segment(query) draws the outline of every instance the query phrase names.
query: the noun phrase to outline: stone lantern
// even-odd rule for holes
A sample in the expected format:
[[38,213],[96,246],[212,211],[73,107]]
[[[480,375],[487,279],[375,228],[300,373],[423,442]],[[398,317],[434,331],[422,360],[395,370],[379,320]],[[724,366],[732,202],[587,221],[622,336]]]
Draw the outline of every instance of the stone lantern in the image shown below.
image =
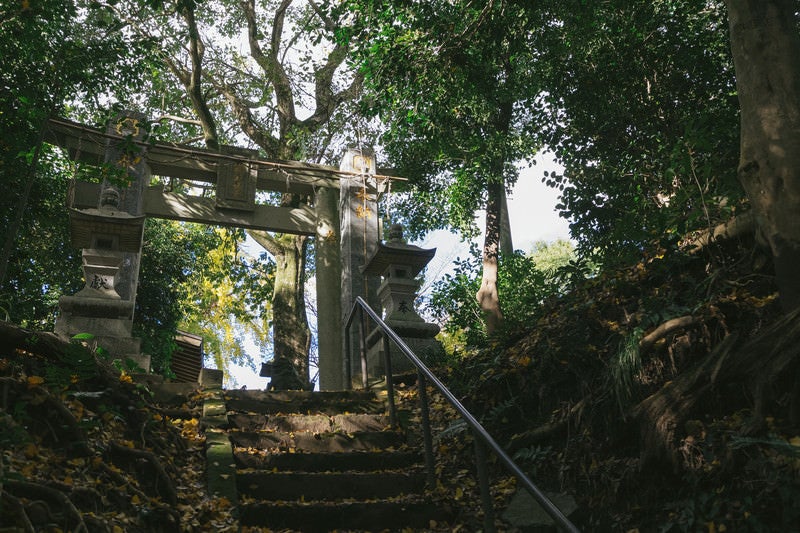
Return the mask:
[[144,222],[145,216],[135,216],[119,209],[120,196],[118,192],[109,186],[102,190],[98,208],[82,209],[71,208],[69,213],[71,241],[74,246],[82,249],[82,265],[85,281],[84,288],[72,296],[61,296],[59,300],[60,314],[56,322],[55,333],[68,338],[80,333],[91,333],[98,344],[117,357],[130,358],[145,370],[149,370],[149,356],[140,355],[140,339],[132,337],[132,326],[135,301],[132,294],[120,294],[118,286],[120,268],[127,254],[141,252]]
[[[381,276],[382,280],[378,290],[385,323],[392,328],[423,361],[429,356],[441,353],[443,349],[440,342],[434,338],[441,331],[438,325],[426,322],[417,312],[414,305],[419,287],[419,283],[416,278],[435,255],[436,249],[424,249],[414,245],[407,244],[404,239],[402,225],[393,225],[390,230],[387,242],[378,244],[377,249],[362,270],[365,276]],[[383,372],[385,368],[381,330],[375,329],[367,336],[368,365],[372,372]],[[392,370],[401,372],[411,370],[413,366],[394,344],[390,342],[390,350],[392,357]]]

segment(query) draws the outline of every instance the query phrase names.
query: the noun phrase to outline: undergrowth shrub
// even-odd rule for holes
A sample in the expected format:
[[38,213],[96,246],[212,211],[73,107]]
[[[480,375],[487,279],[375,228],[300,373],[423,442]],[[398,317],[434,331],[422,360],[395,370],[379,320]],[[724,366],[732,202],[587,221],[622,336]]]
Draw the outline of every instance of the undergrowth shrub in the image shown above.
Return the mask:
[[[456,259],[454,272],[446,275],[433,285],[433,293],[429,303],[431,313],[441,322],[445,324],[444,329],[447,335],[457,335],[469,346],[486,346],[488,339],[480,308],[476,296],[481,284],[482,267],[481,252],[474,244],[467,259]],[[513,255],[501,257],[499,261],[498,286],[504,318],[503,334],[513,333],[524,329],[533,322],[536,312],[544,300],[563,289],[563,283],[557,280],[557,271],[540,269],[531,255],[516,251]]]

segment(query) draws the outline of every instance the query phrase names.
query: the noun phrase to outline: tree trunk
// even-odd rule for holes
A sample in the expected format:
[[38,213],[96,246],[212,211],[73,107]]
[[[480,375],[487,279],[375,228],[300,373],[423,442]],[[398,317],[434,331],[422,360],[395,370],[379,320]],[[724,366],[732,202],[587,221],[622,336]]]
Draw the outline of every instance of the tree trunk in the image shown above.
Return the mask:
[[492,182],[487,185],[488,197],[486,212],[486,219],[485,238],[483,250],[483,269],[481,286],[476,296],[482,311],[487,333],[491,335],[498,331],[502,325],[503,319],[500,303],[498,288],[498,261],[500,244],[503,183]]
[[[262,231],[247,232],[275,258],[276,266],[273,297],[272,301],[274,354],[275,361],[289,361],[296,372],[299,382],[298,387],[309,388],[309,372],[308,357],[310,345],[310,331],[307,320],[304,293],[304,280],[306,253],[308,238],[302,235],[286,235],[272,236]],[[279,388],[296,388],[290,386]]]
[[502,193],[501,202],[501,209],[500,244],[500,252],[502,256],[512,255],[514,251],[514,247],[512,238],[508,206],[508,197],[504,186],[501,192]]
[[275,259],[279,262],[276,274],[273,301],[273,330],[275,349],[275,357],[290,360],[297,372],[305,389],[309,381],[308,355],[310,344],[310,332],[307,320],[304,293],[305,256],[307,237],[302,235],[284,235],[281,240],[286,242],[283,253]]
[[18,197],[16,209],[8,227],[3,247],[0,251],[0,288],[5,282],[9,265],[19,231],[23,221],[24,216],[27,210],[27,206],[33,186],[36,180],[36,171],[43,144],[44,133],[49,115],[42,122],[40,126],[37,141],[32,158],[26,169],[26,175],[23,189]]
[[790,0],[727,0],[732,48],[741,113],[741,150],[738,176],[752,205],[758,226],[770,247],[774,258],[776,278],[784,308],[788,311],[800,306],[800,278],[797,274],[797,266],[800,262],[800,134],[800,37],[797,30],[796,3]]

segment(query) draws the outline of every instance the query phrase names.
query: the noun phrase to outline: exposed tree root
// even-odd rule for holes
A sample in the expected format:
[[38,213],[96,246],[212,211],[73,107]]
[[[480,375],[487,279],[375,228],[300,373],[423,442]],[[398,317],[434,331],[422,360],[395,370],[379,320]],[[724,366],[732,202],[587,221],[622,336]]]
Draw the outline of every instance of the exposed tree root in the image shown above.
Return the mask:
[[[119,473],[107,465],[102,462],[101,467],[105,473],[114,482],[117,487],[124,487],[126,491],[138,497],[142,502],[149,501],[150,497]],[[165,513],[165,520],[168,520],[172,525],[176,525],[180,523],[180,516],[173,502],[168,504],[162,504],[159,508],[162,513]],[[166,530],[168,523],[161,523],[162,528]]]
[[685,247],[691,253],[695,254],[700,252],[711,243],[720,243],[732,240],[756,235],[756,228],[755,219],[752,211],[748,211],[733,217],[727,221],[716,226],[705,230],[694,236],[686,240]]
[[708,357],[663,386],[660,390],[639,403],[630,413],[640,424],[642,439],[641,447],[643,464],[666,460],[676,468],[679,464],[679,456],[675,448],[677,428],[686,420],[691,411],[706,394],[721,384],[740,383],[749,389],[754,400],[753,416],[749,427],[752,432],[763,426],[767,403],[772,397],[772,388],[777,380],[800,357],[800,309],[783,317],[764,329],[755,337],[741,345],[737,345],[738,337],[733,334],[725,338]]
[[25,400],[26,407],[33,420],[37,422],[37,430],[44,431],[42,425],[46,425],[53,440],[74,456],[87,456],[94,454],[87,442],[86,436],[72,413],[59,399],[55,398],[44,388],[39,386],[25,387],[17,379],[2,377],[0,381],[0,406],[7,411],[11,403],[18,398]]
[[679,329],[686,328],[699,324],[701,320],[692,316],[688,315],[671,319],[661,324],[648,334],[643,337],[639,342],[639,351],[643,353],[649,351],[653,346],[657,342],[671,333]]
[[152,453],[146,450],[142,450],[128,447],[115,442],[111,442],[109,448],[113,458],[118,459],[114,462],[122,462],[135,467],[136,463],[142,461],[149,465],[156,477],[155,489],[159,495],[172,505],[177,504],[177,491],[171,478],[166,472],[158,458]]
[[59,360],[69,349],[75,345],[50,332],[34,332],[6,322],[0,321],[0,356],[12,356],[20,352],[30,352],[52,360]]
[[24,498],[35,501],[40,500],[45,503],[39,505],[31,506],[24,508],[24,516],[28,523],[46,521],[44,523],[54,521],[50,509],[54,503],[61,509],[65,519],[69,522],[69,530],[89,533],[80,512],[65,494],[55,489],[34,483],[15,480],[5,480],[4,491],[16,498]]
[[592,397],[588,396],[580,400],[568,410],[566,414],[556,421],[546,424],[513,436],[508,446],[508,450],[511,454],[524,447],[547,439],[566,430],[569,424],[573,418],[581,414]]
[[0,490],[0,502],[4,505],[8,507],[13,514],[16,523],[18,527],[22,527],[25,533],[35,533],[35,528],[28,515],[22,502],[15,496],[4,490]]

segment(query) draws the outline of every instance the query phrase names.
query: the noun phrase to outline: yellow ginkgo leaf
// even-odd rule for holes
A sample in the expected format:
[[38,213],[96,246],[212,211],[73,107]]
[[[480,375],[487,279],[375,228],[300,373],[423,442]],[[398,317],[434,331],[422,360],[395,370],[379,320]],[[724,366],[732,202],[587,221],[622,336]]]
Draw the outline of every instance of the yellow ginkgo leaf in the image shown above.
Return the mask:
[[30,388],[41,385],[45,381],[43,377],[34,375],[35,376],[29,376],[27,379],[27,383],[29,388]]
[[23,453],[27,459],[32,459],[36,457],[39,453],[38,448],[35,444],[29,443],[24,447]]

